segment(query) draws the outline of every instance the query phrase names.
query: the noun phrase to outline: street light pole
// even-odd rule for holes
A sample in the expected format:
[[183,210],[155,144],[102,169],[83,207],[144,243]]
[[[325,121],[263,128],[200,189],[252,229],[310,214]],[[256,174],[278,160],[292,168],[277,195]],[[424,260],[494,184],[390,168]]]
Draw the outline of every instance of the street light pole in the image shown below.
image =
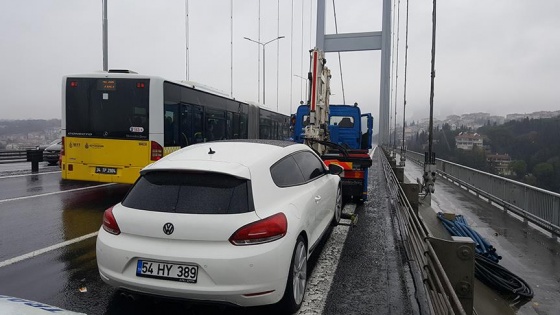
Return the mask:
[[107,9],[107,0],[103,0],[102,3],[102,28],[103,56],[103,71],[108,71],[108,30]]
[[262,46],[263,48],[263,106],[266,102],[265,93],[265,88],[266,87],[265,80],[265,57],[266,55],[265,50],[265,46],[270,43],[277,40],[284,38],[284,36],[280,36],[264,43],[262,43],[258,41],[253,40],[247,37],[244,37],[244,40],[245,39],[258,44]]

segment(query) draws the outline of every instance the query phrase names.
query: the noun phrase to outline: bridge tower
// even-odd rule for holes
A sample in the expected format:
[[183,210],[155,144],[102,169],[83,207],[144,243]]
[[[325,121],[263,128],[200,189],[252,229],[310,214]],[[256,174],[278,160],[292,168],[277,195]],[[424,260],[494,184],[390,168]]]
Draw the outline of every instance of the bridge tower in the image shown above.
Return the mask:
[[379,145],[389,145],[390,127],[390,76],[391,48],[391,0],[383,0],[382,30],[373,32],[348,33],[342,34],[325,34],[325,0],[317,0],[317,16],[316,39],[316,47],[325,52],[365,51],[370,50],[381,50],[380,102],[379,105]]

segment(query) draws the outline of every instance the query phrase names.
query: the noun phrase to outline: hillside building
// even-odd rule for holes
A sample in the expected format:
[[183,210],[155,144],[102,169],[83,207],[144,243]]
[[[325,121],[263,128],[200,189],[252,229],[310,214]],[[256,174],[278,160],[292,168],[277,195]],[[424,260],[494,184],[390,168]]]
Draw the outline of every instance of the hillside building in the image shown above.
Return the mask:
[[477,133],[464,132],[460,132],[455,138],[456,146],[457,149],[468,150],[472,150],[474,146],[482,148],[483,146],[483,139],[481,135]]

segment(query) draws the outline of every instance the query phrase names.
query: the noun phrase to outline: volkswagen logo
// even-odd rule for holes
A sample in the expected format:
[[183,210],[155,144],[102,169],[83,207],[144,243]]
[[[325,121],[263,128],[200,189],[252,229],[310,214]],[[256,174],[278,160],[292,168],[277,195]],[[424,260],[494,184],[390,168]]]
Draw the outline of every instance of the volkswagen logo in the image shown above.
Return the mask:
[[170,235],[174,232],[174,228],[173,224],[168,222],[169,223],[165,223],[163,227],[163,231],[166,235]]

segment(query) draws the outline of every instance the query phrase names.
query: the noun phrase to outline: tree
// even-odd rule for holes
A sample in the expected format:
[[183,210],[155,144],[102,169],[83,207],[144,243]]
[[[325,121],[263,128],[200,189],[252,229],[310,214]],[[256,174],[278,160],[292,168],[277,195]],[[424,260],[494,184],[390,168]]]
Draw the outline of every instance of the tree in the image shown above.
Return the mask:
[[527,163],[523,160],[513,160],[509,165],[509,169],[515,174],[515,178],[519,180],[523,179],[527,173]]
[[548,190],[554,190],[554,169],[552,164],[548,163],[539,163],[534,167],[532,172],[537,179],[537,186],[541,187]]

